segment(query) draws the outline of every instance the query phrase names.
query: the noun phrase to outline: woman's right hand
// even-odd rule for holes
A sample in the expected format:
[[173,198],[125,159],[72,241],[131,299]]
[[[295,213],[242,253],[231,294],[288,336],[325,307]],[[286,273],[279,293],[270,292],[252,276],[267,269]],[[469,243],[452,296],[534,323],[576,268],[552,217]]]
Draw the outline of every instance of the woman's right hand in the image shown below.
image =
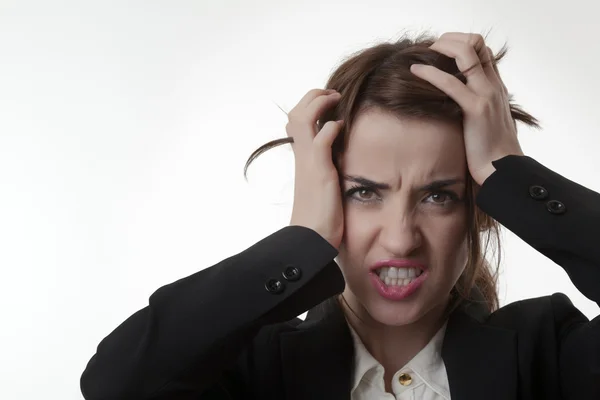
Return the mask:
[[337,104],[341,95],[333,90],[312,89],[300,101],[288,114],[289,121],[286,126],[287,135],[294,139],[293,147],[295,162],[294,201],[290,225],[297,225],[309,228],[317,232],[335,248],[339,250],[344,228],[343,212],[338,173],[333,163],[332,156],[332,145],[343,125],[343,121],[328,121],[318,133],[317,123],[323,112]]

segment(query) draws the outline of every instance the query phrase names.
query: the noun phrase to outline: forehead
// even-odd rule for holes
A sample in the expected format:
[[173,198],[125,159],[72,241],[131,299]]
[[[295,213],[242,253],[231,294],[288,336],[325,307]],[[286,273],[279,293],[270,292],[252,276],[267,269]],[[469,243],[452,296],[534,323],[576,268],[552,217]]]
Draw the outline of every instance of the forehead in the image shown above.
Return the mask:
[[340,160],[340,167],[345,173],[356,174],[379,179],[393,179],[399,176],[412,175],[417,179],[422,178],[441,177],[449,174],[463,176],[466,171],[466,161],[462,129],[459,124],[431,120],[403,119],[381,110],[371,110],[358,115],[354,122],[348,137],[347,146]]

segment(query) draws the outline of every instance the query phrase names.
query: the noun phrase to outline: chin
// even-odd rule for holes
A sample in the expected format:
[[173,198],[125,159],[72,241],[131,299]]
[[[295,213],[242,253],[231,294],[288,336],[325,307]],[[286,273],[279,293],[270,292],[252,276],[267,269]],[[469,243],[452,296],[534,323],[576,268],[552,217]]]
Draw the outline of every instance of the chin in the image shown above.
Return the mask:
[[447,303],[439,297],[439,290],[432,292],[423,287],[406,299],[397,301],[385,299],[378,294],[372,292],[363,298],[364,300],[363,305],[373,320],[381,324],[389,326],[402,326],[416,323],[425,320],[436,319],[442,315]]
[[[377,323],[388,326],[403,326],[417,323],[429,317],[435,318],[439,311],[445,307],[443,301],[440,301],[439,290],[427,290],[430,288],[422,287],[408,297],[402,300],[390,300],[383,297],[371,287],[359,287],[363,290],[353,291],[350,285],[347,285],[345,294],[356,312],[360,315]],[[359,293],[358,297],[355,293]]]
[[427,309],[417,301],[392,301],[380,298],[379,298],[365,306],[372,319],[381,324],[389,326],[400,326],[412,324],[422,319],[427,313]]

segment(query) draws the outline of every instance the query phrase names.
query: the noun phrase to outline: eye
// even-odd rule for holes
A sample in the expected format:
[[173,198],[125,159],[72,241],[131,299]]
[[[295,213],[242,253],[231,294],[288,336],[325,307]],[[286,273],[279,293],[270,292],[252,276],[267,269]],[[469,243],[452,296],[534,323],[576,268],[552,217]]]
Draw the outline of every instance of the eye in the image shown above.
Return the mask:
[[437,191],[431,193],[427,198],[433,199],[430,203],[442,206],[446,206],[450,203],[458,202],[458,196],[454,193],[450,191]]
[[359,202],[366,203],[374,202],[379,200],[375,191],[371,188],[364,186],[355,186],[346,191],[345,197]]

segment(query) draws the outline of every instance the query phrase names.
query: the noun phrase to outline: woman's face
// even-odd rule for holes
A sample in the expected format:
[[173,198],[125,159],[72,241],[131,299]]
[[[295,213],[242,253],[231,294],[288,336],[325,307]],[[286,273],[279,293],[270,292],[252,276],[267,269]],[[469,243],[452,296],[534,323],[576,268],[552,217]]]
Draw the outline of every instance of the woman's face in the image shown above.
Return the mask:
[[[344,210],[345,222],[344,235],[337,260],[346,280],[345,298],[359,308],[357,312],[382,324],[398,326],[416,322],[434,310],[440,311],[447,303],[450,291],[463,271],[467,261],[467,210],[465,200],[467,166],[461,126],[442,122],[401,119],[383,111],[371,110],[358,116],[351,130],[346,151],[341,155],[339,167],[343,176]],[[449,181],[447,185],[430,188],[424,187],[439,181]],[[420,265],[411,269],[410,264]]]

